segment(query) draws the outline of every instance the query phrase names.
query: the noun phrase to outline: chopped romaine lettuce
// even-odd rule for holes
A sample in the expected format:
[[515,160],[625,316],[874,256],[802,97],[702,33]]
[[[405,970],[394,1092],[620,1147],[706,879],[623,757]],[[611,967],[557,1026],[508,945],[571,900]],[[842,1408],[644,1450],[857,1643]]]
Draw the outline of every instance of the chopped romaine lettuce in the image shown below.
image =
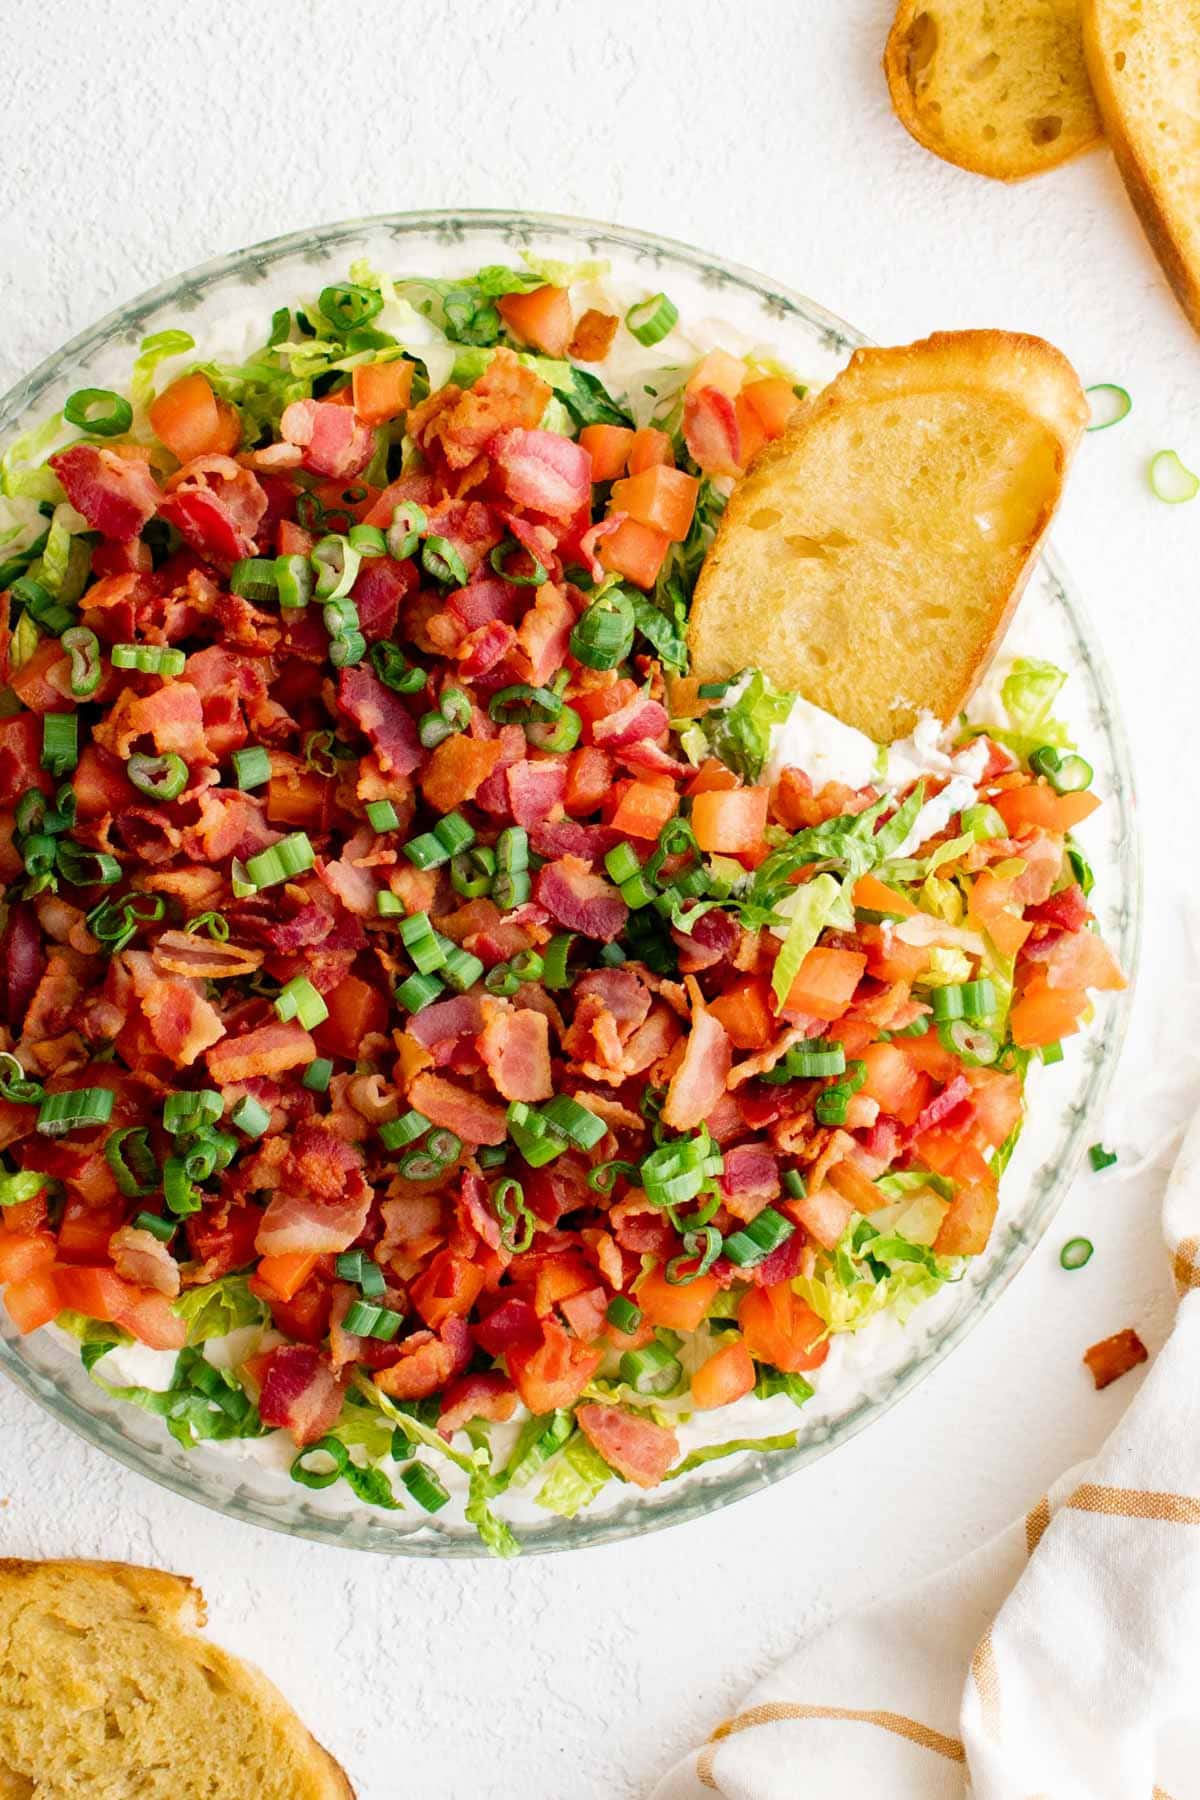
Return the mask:
[[664,1476],[665,1481],[674,1480],[707,1463],[732,1455],[748,1451],[765,1452],[794,1449],[798,1440],[798,1435],[795,1431],[761,1438],[744,1438],[734,1439],[718,1444],[699,1448],[691,1452]]
[[199,1350],[181,1349],[170,1385],[163,1391],[140,1386],[119,1386],[108,1383],[96,1371],[95,1365],[114,1344],[85,1343],[80,1353],[92,1379],[111,1396],[162,1418],[170,1434],[186,1449],[203,1442],[262,1436],[264,1432],[257,1410],[234,1376],[208,1363]]
[[537,1505],[564,1517],[571,1518],[593,1501],[609,1480],[614,1478],[614,1472],[581,1432],[576,1432],[561,1452],[536,1498]]
[[159,364],[168,358],[183,355],[195,348],[195,339],[187,332],[180,329],[169,329],[146,336],[141,342],[140,352],[133,365],[129,393],[135,412],[145,411],[155,394],[155,372]]
[[760,670],[753,670],[733,705],[727,708],[716,708],[705,716],[703,724],[714,754],[729,767],[749,781],[756,781],[769,754],[771,729],[786,719],[794,699],[793,694],[775,691]]
[[1010,721],[1010,728],[990,728],[990,734],[1025,758],[1034,750],[1044,745],[1060,748],[1074,748],[1073,740],[1065,724],[1052,716],[1053,705],[1067,678],[1065,672],[1047,661],[1029,658],[1017,658],[1001,686],[1001,699]]
[[250,1291],[246,1276],[234,1273],[202,1286],[195,1287],[182,1294],[173,1304],[172,1309],[188,1326],[188,1344],[196,1345],[246,1327],[266,1324],[268,1317],[267,1307]]
[[841,883],[832,874],[823,873],[797,886],[776,906],[776,911],[790,918],[787,933],[773,969],[772,985],[777,1001],[784,1003],[801,965],[824,929],[835,926],[850,930],[854,929],[854,911],[850,891],[851,882]]

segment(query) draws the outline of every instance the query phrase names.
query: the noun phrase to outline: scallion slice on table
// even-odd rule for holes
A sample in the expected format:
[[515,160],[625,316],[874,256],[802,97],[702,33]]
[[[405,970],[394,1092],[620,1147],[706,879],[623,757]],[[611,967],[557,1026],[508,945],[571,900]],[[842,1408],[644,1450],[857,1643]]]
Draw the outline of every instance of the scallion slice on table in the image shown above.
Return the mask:
[[631,307],[625,315],[625,324],[632,335],[645,347],[653,347],[668,335],[678,321],[678,309],[665,293],[660,292]]
[[1162,450],[1152,458],[1149,468],[1149,480],[1152,491],[1159,500],[1169,504],[1180,504],[1194,499],[1200,490],[1200,478],[1184,465],[1174,450]]
[[1085,390],[1091,408],[1091,422],[1087,428],[1089,433],[1107,429],[1124,419],[1132,409],[1132,401],[1128,392],[1117,384],[1102,383],[1091,386]]
[[1097,1143],[1091,1146],[1088,1153],[1090,1165],[1094,1172],[1100,1172],[1116,1164],[1118,1160],[1117,1153],[1109,1150],[1101,1144]]
[[1064,1270],[1072,1271],[1082,1268],[1091,1258],[1094,1252],[1094,1246],[1088,1238],[1077,1237],[1068,1241],[1063,1247],[1060,1253],[1060,1264]]

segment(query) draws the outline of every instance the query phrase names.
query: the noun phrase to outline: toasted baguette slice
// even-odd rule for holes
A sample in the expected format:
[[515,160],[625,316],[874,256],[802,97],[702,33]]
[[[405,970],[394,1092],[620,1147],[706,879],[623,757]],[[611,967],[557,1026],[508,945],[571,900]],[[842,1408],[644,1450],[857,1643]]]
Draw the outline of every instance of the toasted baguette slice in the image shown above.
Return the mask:
[[734,491],[697,583],[689,627],[693,672],[705,680],[729,677],[751,665],[882,743],[907,734],[925,709],[947,722],[963,704],[1000,642],[1062,492],[1065,473],[1089,414],[1077,376],[1061,353],[1040,339],[994,331],[939,334],[903,349],[859,349],[838,378],[799,409],[786,434],[763,449]]
[[203,1596],[189,1580],[171,1574],[115,1563],[66,1561],[34,1562],[0,1559],[0,1796],[71,1800],[276,1800],[353,1800],[353,1791],[342,1771],[306,1731],[275,1687],[259,1672],[196,1635],[204,1620]]
[[917,141],[946,160],[977,173],[1008,181],[1021,180],[1063,162],[1098,142],[1102,129],[1084,65],[1078,0],[1023,0],[986,4],[984,0],[900,0],[883,61],[895,113]]
[[1200,331],[1200,0],[1085,0],[1083,8],[1084,38],[1088,68],[1119,170],[1148,238],[1189,320]]

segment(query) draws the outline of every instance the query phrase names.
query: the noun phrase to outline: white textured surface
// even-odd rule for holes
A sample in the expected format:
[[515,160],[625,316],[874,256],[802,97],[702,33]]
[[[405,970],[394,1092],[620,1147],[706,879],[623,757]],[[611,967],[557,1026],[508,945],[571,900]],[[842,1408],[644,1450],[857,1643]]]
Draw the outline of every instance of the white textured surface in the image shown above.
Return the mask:
[[[602,7],[523,0],[355,8],[281,0],[147,8],[115,0],[43,0],[8,19],[0,81],[0,387],[116,302],[209,255],[307,224],[408,206],[525,206],[620,220],[712,247],[809,293],[881,340],[901,341],[939,327],[992,324],[1041,332],[1065,348],[1087,381],[1118,380],[1135,395],[1135,414],[1121,427],[1085,442],[1057,536],[1117,673],[1140,773],[1149,900],[1141,993],[1118,1087],[1143,1091],[1148,1070],[1174,1055],[1175,1094],[1151,1110],[1113,1106],[1103,1134],[1142,1148],[1194,1098],[1197,1064],[1179,1059],[1173,1019],[1196,1005],[1181,897],[1196,875],[1193,705],[1200,675],[1196,606],[1200,505],[1167,510],[1147,495],[1145,460],[1165,444],[1200,463],[1200,346],[1170,299],[1104,152],[1011,191],[948,168],[915,147],[891,117],[879,66],[889,0],[610,0]],[[968,1344],[883,1422],[811,1471],[710,1521],[603,1551],[509,1566],[384,1563],[252,1531],[169,1497],[86,1448],[10,1389],[0,1391],[0,1554],[108,1555],[188,1570],[205,1586],[215,1636],[269,1670],[371,1800],[419,1792],[457,1800],[622,1800],[642,1793],[682,1744],[721,1718],[753,1675],[831,1610],[939,1565],[990,1532],[1096,1444],[1126,1403],[1136,1376],[1096,1397],[1078,1361],[1089,1342],[1134,1322],[1155,1347],[1170,1311],[1155,1221],[1161,1176],[1083,1178],[1045,1243]],[[1068,1277],[1056,1266],[1059,1245],[1082,1230],[1098,1243],[1090,1268]]]

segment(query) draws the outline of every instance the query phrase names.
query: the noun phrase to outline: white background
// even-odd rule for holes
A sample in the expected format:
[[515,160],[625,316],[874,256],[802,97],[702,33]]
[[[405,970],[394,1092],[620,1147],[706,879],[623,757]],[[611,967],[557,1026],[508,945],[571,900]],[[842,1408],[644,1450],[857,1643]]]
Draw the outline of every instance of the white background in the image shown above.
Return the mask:
[[[1179,1047],[1196,992],[1182,899],[1197,873],[1194,757],[1200,504],[1168,509],[1148,494],[1145,464],[1164,445],[1200,467],[1199,347],[1145,247],[1106,151],[1012,189],[945,166],[914,145],[892,117],[879,64],[891,10],[887,0],[523,0],[444,0],[434,5],[207,1],[202,7],[43,0],[8,12],[0,80],[0,390],[97,315],[180,269],[220,252],[311,224],[406,207],[487,206],[565,211],[647,228],[711,248],[806,292],[883,342],[903,342],[937,328],[994,325],[1043,333],[1071,355],[1085,382],[1120,381],[1136,403],[1122,427],[1085,441],[1055,535],[1093,611],[1133,735],[1146,847],[1147,929],[1139,997],[1113,1105],[1094,1133],[1118,1139],[1126,1161],[1155,1148],[1192,1102],[1198,1070]],[[829,1613],[932,1569],[985,1537],[1099,1441],[1132,1396],[1136,1375],[1096,1397],[1078,1359],[1088,1343],[1131,1323],[1157,1348],[1171,1319],[1155,1221],[1162,1174],[1136,1181],[1085,1176],[1025,1270],[963,1348],[883,1421],[820,1465],[710,1521],[600,1551],[507,1566],[386,1562],[253,1531],[173,1498],[87,1449],[8,1387],[0,1392],[0,1553],[124,1557],[191,1572],[207,1591],[214,1636],[264,1666],[351,1773],[364,1800],[416,1793],[459,1800],[619,1800],[644,1793],[677,1751],[722,1718],[754,1675]],[[1098,1248],[1084,1273],[1063,1275],[1057,1249],[1082,1230]]]

